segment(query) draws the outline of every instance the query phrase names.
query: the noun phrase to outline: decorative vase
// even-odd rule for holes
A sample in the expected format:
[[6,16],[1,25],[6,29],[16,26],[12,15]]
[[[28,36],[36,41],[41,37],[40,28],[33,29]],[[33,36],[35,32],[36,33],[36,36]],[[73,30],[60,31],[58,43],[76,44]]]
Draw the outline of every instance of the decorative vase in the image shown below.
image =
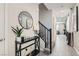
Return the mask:
[[16,41],[21,42],[21,37],[17,37],[16,40]]

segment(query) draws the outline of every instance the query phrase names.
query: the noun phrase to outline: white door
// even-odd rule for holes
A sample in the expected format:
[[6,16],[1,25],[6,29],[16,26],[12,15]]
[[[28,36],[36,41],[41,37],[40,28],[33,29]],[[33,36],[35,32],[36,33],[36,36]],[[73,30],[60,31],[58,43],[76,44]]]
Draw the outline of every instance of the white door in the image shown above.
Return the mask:
[[4,50],[5,52],[5,48],[4,44],[5,46],[5,42],[4,37],[5,39],[4,32],[4,23],[5,25],[4,21],[5,17],[4,19],[4,4],[0,3],[0,56],[6,55],[5,54]]

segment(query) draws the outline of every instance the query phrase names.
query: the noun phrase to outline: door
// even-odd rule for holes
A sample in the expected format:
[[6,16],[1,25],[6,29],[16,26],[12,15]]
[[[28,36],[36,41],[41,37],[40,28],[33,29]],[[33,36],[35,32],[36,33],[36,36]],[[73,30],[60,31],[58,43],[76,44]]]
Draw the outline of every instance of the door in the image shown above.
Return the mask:
[[5,54],[4,50],[5,52],[5,47],[4,44],[5,46],[4,35],[4,4],[0,3],[0,56],[6,55]]

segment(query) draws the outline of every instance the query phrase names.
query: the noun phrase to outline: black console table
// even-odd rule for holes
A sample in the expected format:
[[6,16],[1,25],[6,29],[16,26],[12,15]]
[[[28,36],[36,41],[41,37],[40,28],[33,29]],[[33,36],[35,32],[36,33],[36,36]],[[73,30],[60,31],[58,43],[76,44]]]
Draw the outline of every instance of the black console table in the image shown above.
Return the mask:
[[[21,42],[15,41],[15,56],[21,56],[22,55],[21,51],[22,53],[22,50],[26,49],[26,54],[28,49],[27,48],[33,45],[35,45],[34,49],[35,48],[31,53],[30,53],[25,56],[30,56],[28,55],[33,56],[34,56],[38,54],[40,51],[40,40],[39,36],[36,36],[32,37],[28,39],[27,39],[23,42]],[[34,43],[32,43],[27,46],[22,48],[22,46],[21,48],[22,44],[32,41],[34,40]],[[19,49],[18,47],[19,44]]]

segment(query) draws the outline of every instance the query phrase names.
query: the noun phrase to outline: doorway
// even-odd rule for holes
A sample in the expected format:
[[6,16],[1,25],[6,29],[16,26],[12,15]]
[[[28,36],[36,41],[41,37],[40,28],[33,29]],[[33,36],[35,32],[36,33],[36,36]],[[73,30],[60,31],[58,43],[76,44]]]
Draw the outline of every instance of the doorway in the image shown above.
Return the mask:
[[57,17],[56,18],[56,40],[59,39],[64,39],[62,40],[66,41],[66,45],[67,44],[67,40],[66,31],[66,26],[67,16],[59,17],[61,16]]

